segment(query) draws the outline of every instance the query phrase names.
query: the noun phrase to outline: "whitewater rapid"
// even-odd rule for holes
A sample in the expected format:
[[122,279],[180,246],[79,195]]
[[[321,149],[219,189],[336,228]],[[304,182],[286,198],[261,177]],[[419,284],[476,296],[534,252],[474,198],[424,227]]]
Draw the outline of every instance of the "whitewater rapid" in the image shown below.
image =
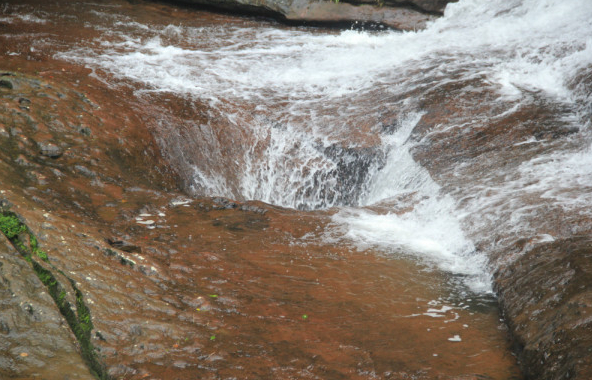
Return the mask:
[[[373,248],[389,254],[406,254],[465,278],[465,284],[475,292],[491,292],[490,274],[495,268],[482,247],[493,249],[520,236],[534,236],[542,242],[554,238],[544,226],[544,208],[556,208],[566,212],[585,213],[592,202],[592,158],[589,128],[591,101],[589,90],[578,78],[592,67],[592,7],[588,0],[510,0],[502,2],[463,0],[448,5],[444,16],[417,32],[320,31],[251,22],[226,26],[146,25],[128,17],[104,13],[103,36],[56,54],[56,58],[87,65],[96,76],[115,85],[129,84],[144,99],[168,93],[208,106],[211,122],[185,121],[183,125],[194,137],[175,135],[176,119],[164,115],[153,124],[167,131],[167,139],[160,139],[162,147],[187,176],[188,188],[196,194],[260,200],[281,206],[310,209],[337,207],[331,228],[324,237],[331,241],[349,242],[360,249]],[[561,123],[576,128],[580,133],[558,149],[545,149],[506,172],[493,155],[490,171],[471,172],[470,164],[461,163],[437,179],[413,157],[414,149],[424,146],[447,130],[469,131],[476,126],[513,113],[531,103],[534,95],[556,108],[562,107]],[[413,134],[424,113],[417,103],[425,91],[454,82],[467,87],[476,79],[497,95],[492,104],[493,114],[459,114],[422,136]],[[513,143],[528,147],[546,143],[533,138]],[[233,143],[232,151],[223,147]]]

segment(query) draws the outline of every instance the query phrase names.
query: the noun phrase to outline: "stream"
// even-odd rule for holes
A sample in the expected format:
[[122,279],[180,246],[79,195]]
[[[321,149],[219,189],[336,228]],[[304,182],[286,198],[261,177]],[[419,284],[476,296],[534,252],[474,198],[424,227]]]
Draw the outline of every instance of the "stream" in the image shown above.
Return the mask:
[[[194,197],[223,197],[240,201],[256,200],[292,210],[294,218],[324,219],[319,228],[293,240],[291,246],[306,247],[329,246],[352,253],[351,263],[336,264],[317,251],[313,265],[325,303],[311,303],[342,339],[335,347],[316,346],[330,365],[325,373],[300,362],[309,340],[295,336],[296,346],[285,350],[256,350],[261,357],[287,356],[274,378],[461,378],[481,374],[489,379],[521,378],[495,298],[494,273],[522,254],[510,247],[525,237],[529,248],[590,230],[592,211],[592,153],[590,77],[592,62],[592,8],[587,0],[510,0],[502,2],[463,0],[448,5],[444,16],[417,32],[342,30],[283,25],[272,20],[217,14],[195,9],[149,2],[101,1],[44,2],[32,1],[6,1],[0,8],[0,41],[4,65],[49,74],[54,71],[84,88],[113,91],[124,106],[133,107],[155,137],[165,157],[180,175],[185,192]],[[277,285],[292,299],[299,289]],[[251,337],[244,335],[236,345],[248,347]],[[339,308],[352,314],[341,323]]]

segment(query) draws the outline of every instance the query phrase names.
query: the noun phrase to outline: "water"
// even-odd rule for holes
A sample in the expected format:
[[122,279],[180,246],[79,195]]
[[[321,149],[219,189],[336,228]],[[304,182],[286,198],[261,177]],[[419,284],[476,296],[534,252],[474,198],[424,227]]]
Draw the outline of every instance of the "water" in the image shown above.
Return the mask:
[[[161,115],[154,123],[162,136],[161,145],[186,178],[186,188],[196,194],[258,200],[298,209],[339,208],[325,237],[331,241],[349,241],[356,247],[375,247],[386,253],[408,253],[449,272],[465,275],[468,288],[478,292],[491,292],[489,275],[497,263],[488,264],[484,251],[500,250],[519,236],[538,236],[542,240],[553,238],[545,221],[547,213],[588,213],[592,183],[590,168],[590,94],[579,77],[589,74],[592,61],[592,8],[586,0],[508,1],[503,4],[474,0],[449,4],[444,17],[429,25],[425,31],[373,33],[354,31],[330,32],[260,25],[252,21],[227,27],[216,25],[152,24],[98,11],[95,15],[112,23],[101,36],[56,54],[57,58],[86,65],[99,77],[113,84],[121,81],[133,87],[137,95],[146,99],[171,94],[208,109],[209,121]],[[451,139],[515,115],[534,105],[552,113],[552,123],[579,131],[559,143],[535,136],[497,144],[478,161],[466,160],[431,171],[413,154],[420,149],[433,149],[435,140]],[[455,85],[460,88],[459,110],[450,118],[440,120],[428,130],[419,131],[418,124],[426,114],[420,99]],[[510,167],[502,167],[510,150],[515,160]],[[471,96],[478,91],[490,93],[484,103],[484,95]]]
[[[333,342],[320,350],[324,355],[341,354],[335,367],[356,368],[358,353],[379,356],[365,362],[363,379],[379,368],[390,371],[395,357],[404,369],[422,371],[429,366],[450,375],[467,374],[474,358],[490,351],[508,359],[491,293],[491,273],[538,244],[591,230],[592,159],[590,134],[592,50],[592,8],[584,1],[507,1],[500,5],[486,1],[462,1],[448,6],[445,16],[419,32],[358,32],[288,27],[264,20],[241,19],[152,4],[130,4],[114,1],[98,4],[72,2],[68,8],[50,4],[17,4],[0,7],[1,41],[6,41],[6,64],[51,76],[65,67],[90,91],[98,87],[137,111],[155,135],[167,157],[183,177],[185,189],[194,194],[258,200],[299,210],[286,214],[271,232],[261,231],[261,239],[243,236],[235,241],[230,231],[219,262],[230,270],[217,274],[227,293],[247,295],[248,301],[237,300],[244,314],[223,317],[248,332],[236,340],[236,352],[246,349],[249,356],[282,357],[251,343],[285,338],[268,331],[262,339],[258,316],[271,305],[279,310],[290,304],[297,316],[314,311],[323,323],[309,327],[316,337]],[[277,249],[280,231],[291,232],[300,228],[311,231]],[[308,335],[302,335],[296,356],[302,359],[311,347]],[[462,363],[447,372],[434,353]],[[306,368],[283,363],[282,370],[306,374]],[[207,245],[215,253],[220,239],[217,230]],[[284,323],[270,316],[266,322],[284,330]],[[245,279],[237,288],[225,272]],[[508,378],[513,369],[502,369],[494,378]],[[516,251],[514,244],[523,237],[528,242]],[[303,290],[316,296],[302,302]],[[179,224],[193,233],[189,220]],[[384,343],[392,335],[399,341]]]

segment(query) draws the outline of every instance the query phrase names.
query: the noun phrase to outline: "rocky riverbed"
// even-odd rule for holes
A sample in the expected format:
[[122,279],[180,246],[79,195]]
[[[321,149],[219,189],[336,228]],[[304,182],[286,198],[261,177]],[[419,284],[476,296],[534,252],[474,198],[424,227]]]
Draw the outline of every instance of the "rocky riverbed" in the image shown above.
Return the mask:
[[150,134],[137,119],[133,107],[120,107],[118,98],[91,79],[72,87],[57,79],[61,70],[38,76],[5,70],[2,77],[13,88],[2,88],[2,195],[4,212],[16,214],[38,240],[48,259],[47,264],[34,255],[32,261],[47,266],[70,297],[76,297],[70,282],[81,292],[92,319],[91,342],[96,363],[90,366],[82,352],[82,346],[36,272],[5,237],[2,242],[2,297],[6,312],[2,314],[2,375],[14,378],[93,378],[88,367],[100,378],[273,378],[406,378],[458,378],[459,374],[500,379],[520,377],[492,299],[453,300],[442,287],[446,279],[417,271],[416,264],[331,245],[320,245],[315,238],[329,221],[329,212],[305,212],[283,209],[256,202],[241,203],[222,198],[189,198],[175,189],[176,178],[161,157]]
[[[0,18],[0,44],[4,47],[0,72],[0,196],[2,217],[0,243],[0,377],[23,379],[229,379],[587,379],[592,377],[591,221],[587,213],[547,202],[550,192],[520,192],[537,186],[538,179],[525,184],[516,180],[518,190],[509,201],[496,197],[528,161],[546,153],[578,146],[585,138],[586,123],[575,129],[570,119],[573,109],[531,93],[528,105],[491,107],[499,95],[484,77],[456,78],[434,85],[422,82],[399,97],[413,99],[422,112],[411,134],[417,142],[410,153],[445,191],[475,211],[487,205],[512,206],[493,216],[486,212],[465,216],[471,234],[481,236],[475,249],[490,257],[496,296],[466,292],[455,274],[440,270],[410,255],[390,256],[374,246],[357,247],[327,236],[340,209],[302,211],[261,202],[192,195],[188,167],[180,162],[199,142],[186,120],[218,123],[218,149],[227,159],[243,149],[210,102],[183,98],[165,91],[144,96],[145,89],[122,78],[115,87],[112,78],[97,68],[56,57],[56,53],[101,35],[110,7],[139,25],[198,21],[214,30],[270,23],[151,2],[32,2],[7,2]],[[373,128],[361,122],[351,138],[360,142],[360,149],[348,151],[337,144],[325,152],[350,157],[378,156]],[[396,129],[397,121],[386,101],[400,101],[394,97],[384,101],[383,130]],[[563,193],[576,197],[590,189],[584,181],[577,186],[561,183]],[[570,85],[575,89],[590,89],[588,67]],[[450,120],[474,124],[470,130],[440,127]],[[515,219],[534,227],[517,232],[506,228]],[[210,152],[198,152],[187,161],[216,160]],[[236,163],[220,160],[220,172],[233,172]],[[397,214],[417,205],[401,197]],[[498,218],[484,233],[479,218]],[[173,139],[183,149],[167,151],[164,143]],[[508,170],[503,175],[491,169],[492,161]],[[346,159],[336,172],[352,171]],[[489,114],[492,118],[474,122],[475,114]],[[437,17],[442,8],[433,8],[428,17]],[[524,217],[513,211],[537,210]],[[369,167],[354,172],[364,176]]]

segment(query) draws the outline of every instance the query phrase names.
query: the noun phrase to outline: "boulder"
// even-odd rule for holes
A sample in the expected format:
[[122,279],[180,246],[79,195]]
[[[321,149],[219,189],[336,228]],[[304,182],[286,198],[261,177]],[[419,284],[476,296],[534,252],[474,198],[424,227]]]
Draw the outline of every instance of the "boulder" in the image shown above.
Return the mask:
[[252,13],[272,16],[286,21],[308,23],[365,25],[370,26],[385,26],[400,30],[414,30],[424,28],[427,22],[442,14],[445,7],[449,0],[426,0],[400,1],[353,0],[342,1],[286,0],[183,0],[184,3],[211,7],[239,13]]

